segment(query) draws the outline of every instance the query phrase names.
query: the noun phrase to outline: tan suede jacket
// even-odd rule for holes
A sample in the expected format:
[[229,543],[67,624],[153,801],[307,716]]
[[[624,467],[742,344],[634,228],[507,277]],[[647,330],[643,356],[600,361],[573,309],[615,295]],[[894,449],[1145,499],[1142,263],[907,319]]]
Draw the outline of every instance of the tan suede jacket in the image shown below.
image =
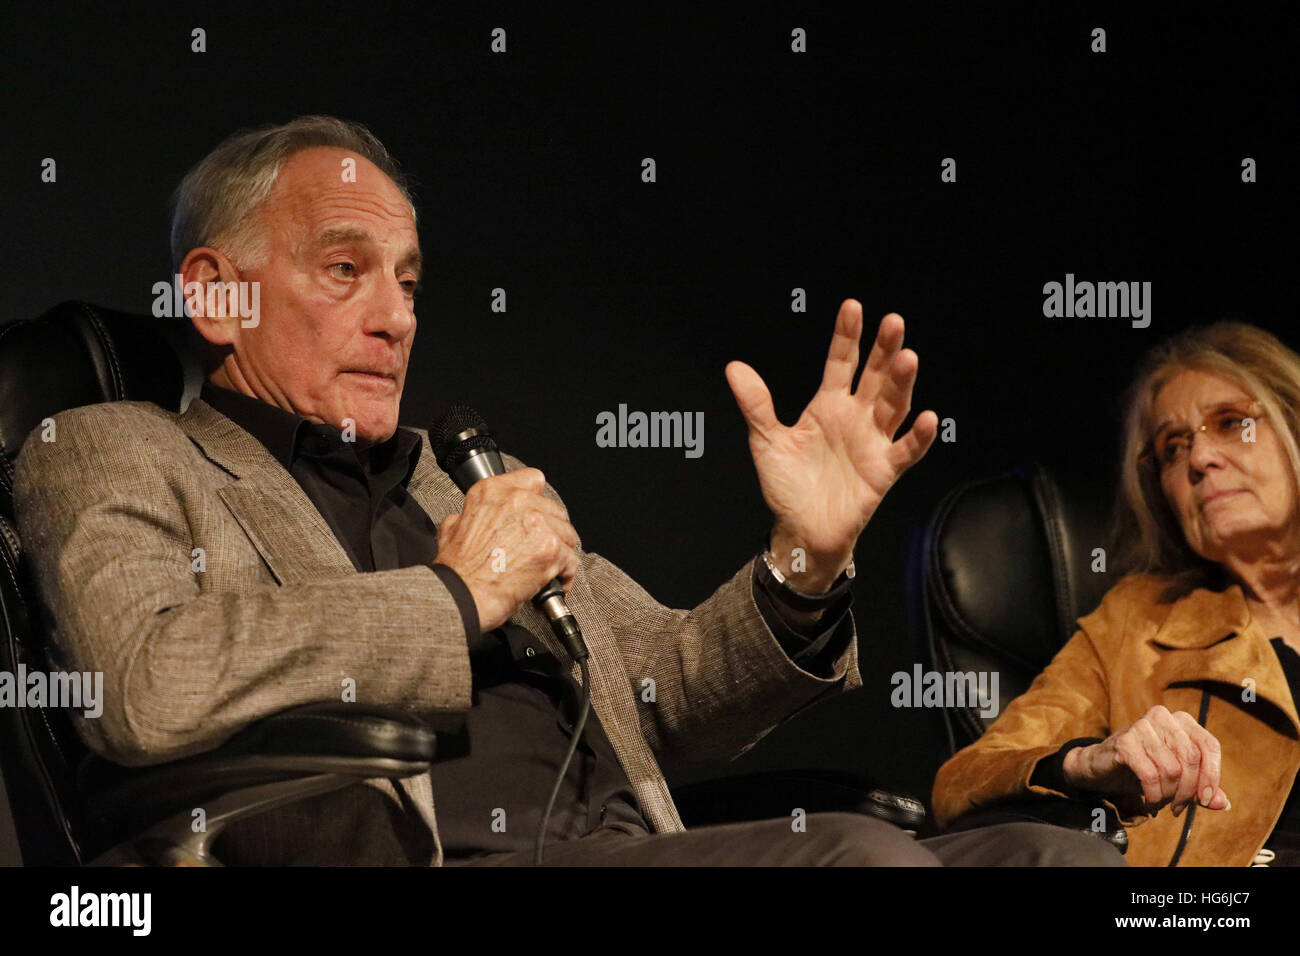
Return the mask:
[[[1300,769],[1300,721],[1283,671],[1267,636],[1252,619],[1239,585],[1218,592],[1199,588],[1176,598],[1171,592],[1173,578],[1132,574],[1118,583],[1024,694],[1014,700],[981,739],[953,756],[938,772],[933,789],[933,809],[940,827],[966,812],[1008,798],[1059,792],[1028,783],[1038,763],[1075,737],[1105,737],[1132,724],[1157,703],[1197,716],[1206,703],[1205,725],[1222,747],[1221,785],[1232,803],[1229,811],[1198,809],[1175,818],[1166,807],[1151,817],[1121,818],[1129,833],[1128,864],[1136,866],[1248,866],[1275,826]],[[1178,847],[1185,828],[1188,834],[1180,853]]]

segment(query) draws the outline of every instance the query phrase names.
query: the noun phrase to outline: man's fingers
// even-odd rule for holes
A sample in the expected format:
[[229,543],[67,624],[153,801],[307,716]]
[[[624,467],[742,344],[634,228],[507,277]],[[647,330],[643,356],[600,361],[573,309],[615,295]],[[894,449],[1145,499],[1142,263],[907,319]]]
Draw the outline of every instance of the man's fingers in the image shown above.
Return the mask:
[[781,425],[775,414],[770,393],[762,379],[754,369],[741,361],[731,361],[725,368],[726,378],[742,414],[751,428],[764,432]]
[[885,434],[891,438],[900,426],[910,410],[913,390],[919,367],[919,358],[915,352],[905,348],[895,356],[886,379],[877,399],[873,404],[873,415],[877,426]]
[[544,474],[536,468],[525,468],[483,479],[471,486],[466,496],[468,509],[484,508],[487,502],[500,502],[513,496],[516,500],[516,507],[523,506],[538,509],[563,520],[567,520],[567,511],[558,501],[545,495],[546,481]]
[[906,434],[891,445],[888,452],[888,458],[891,464],[899,474],[918,462],[927,452],[937,436],[938,428],[938,416],[932,411],[927,410],[918,415],[911,428]]
[[544,473],[535,468],[525,467],[497,475],[491,476],[475,482],[466,493],[467,498],[485,498],[509,489],[519,488],[540,493],[544,490],[546,481]]
[[550,525],[561,542],[570,550],[577,546],[579,538],[575,529],[566,517],[551,513],[546,516]]
[[873,345],[854,396],[864,403],[870,403],[875,401],[881,389],[895,356],[901,348],[904,336],[904,323],[902,318],[895,313],[890,313],[882,319]]
[[568,589],[574,580],[578,566],[578,561],[576,553],[572,547],[565,547],[558,559],[556,570],[552,577],[560,580],[563,587]]
[[533,493],[530,489],[519,495],[516,508],[520,510],[527,510],[539,512],[558,524],[569,524],[568,513],[560,503],[539,493]]
[[848,391],[859,363],[859,346],[863,325],[862,308],[855,300],[846,300],[838,313],[834,332],[825,367],[821,389],[826,390]]

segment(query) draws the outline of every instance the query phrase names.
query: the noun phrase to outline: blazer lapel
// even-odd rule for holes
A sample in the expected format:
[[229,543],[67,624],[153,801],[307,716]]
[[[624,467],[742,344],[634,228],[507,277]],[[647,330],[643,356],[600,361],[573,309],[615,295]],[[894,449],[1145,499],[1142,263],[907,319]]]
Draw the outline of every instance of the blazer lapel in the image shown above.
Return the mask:
[[464,495],[447,475],[437,464],[426,431],[422,429],[410,429],[422,435],[422,447],[415,469],[407,486],[407,490],[416,500],[436,524],[440,524],[446,516],[463,510],[465,501]]
[[1199,588],[1176,603],[1152,641],[1164,651],[1153,673],[1158,689],[1182,686],[1207,688],[1218,684],[1219,694],[1240,706],[1246,678],[1252,680],[1255,696],[1275,706],[1289,721],[1296,736],[1300,736],[1300,721],[1290,690],[1274,649],[1251,616],[1240,585],[1234,585],[1221,593]]
[[[200,399],[195,399],[179,417],[179,424],[210,460],[240,480],[217,491],[281,584],[300,583],[356,572],[354,566],[329,525],[298,483],[257,439]],[[424,431],[414,428],[423,438],[421,452],[407,489],[437,525],[448,514],[462,510],[464,497],[436,463]]]
[[258,440],[197,397],[180,416],[179,424],[210,460],[240,480],[217,491],[281,585],[310,582],[355,572],[355,568],[331,528],[296,481]]

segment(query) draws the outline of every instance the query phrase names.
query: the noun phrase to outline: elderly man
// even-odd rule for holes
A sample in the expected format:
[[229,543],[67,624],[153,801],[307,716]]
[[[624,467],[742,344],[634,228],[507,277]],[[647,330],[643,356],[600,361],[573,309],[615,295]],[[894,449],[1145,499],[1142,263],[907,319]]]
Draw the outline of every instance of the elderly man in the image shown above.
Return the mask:
[[812,815],[801,830],[787,819],[684,831],[655,757],[734,757],[796,711],[861,684],[846,574],[858,537],[898,475],[923,457],[937,430],[935,414],[925,411],[902,438],[893,438],[908,413],[918,357],[902,347],[903,321],[886,315],[855,391],[862,309],[850,299],[840,309],[821,388],[793,428],[778,423],[767,389],[755,371],[736,361],[725,372],[747,423],[757,475],[773,517],[770,546],[692,611],[667,609],[607,560],[583,550],[559,498],[538,471],[508,457],[509,473],[482,480],[463,495],[435,463],[425,432],[397,425],[416,321],[421,258],[413,206],[396,163],[367,129],[326,116],[235,134],[192,169],[177,192],[172,242],[177,269],[190,289],[256,288],[254,317],[206,306],[213,299],[195,295],[192,320],[205,341],[207,384],[181,415],[139,401],[87,406],[57,416],[55,441],[28,440],[17,465],[16,506],[63,656],[78,669],[105,672],[103,718],[78,722],[90,748],[127,766],[169,761],[215,747],[247,723],[300,703],[350,699],[426,715],[464,714],[469,752],[397,785],[379,779],[262,814],[228,828],[216,845],[225,863],[525,863],[569,741],[581,692],[572,663],[528,599],[559,577],[590,648],[591,713],[546,828],[548,863],[763,863],[1112,862],[1102,842],[1054,828],[1001,827],[1001,839],[961,835],[919,843],[883,822],[846,814]]

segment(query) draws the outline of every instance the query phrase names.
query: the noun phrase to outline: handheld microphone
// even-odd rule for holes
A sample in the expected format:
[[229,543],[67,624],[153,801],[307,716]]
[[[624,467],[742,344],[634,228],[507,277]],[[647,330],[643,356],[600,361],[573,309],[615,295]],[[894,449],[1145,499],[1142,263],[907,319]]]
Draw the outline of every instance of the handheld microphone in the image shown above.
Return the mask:
[[[435,428],[429,432],[438,464],[465,493],[478,480],[507,472],[496,443],[483,420],[474,409],[464,406],[452,406]],[[550,815],[591,711],[591,681],[587,662],[588,654],[578,623],[564,601],[564,590],[558,579],[554,579],[533,598],[533,603],[547,618],[555,635],[564,645],[580,669],[582,678],[582,703],[567,750],[551,789],[534,841],[534,864],[543,863],[546,836]]]
[[[498,447],[483,418],[472,408],[461,405],[451,407],[434,429],[429,432],[437,463],[453,480],[464,494],[480,479],[508,473]],[[558,578],[548,583],[532,600],[533,604],[548,620],[553,631],[575,661],[582,661],[589,656],[578,622],[566,604],[564,589]]]

